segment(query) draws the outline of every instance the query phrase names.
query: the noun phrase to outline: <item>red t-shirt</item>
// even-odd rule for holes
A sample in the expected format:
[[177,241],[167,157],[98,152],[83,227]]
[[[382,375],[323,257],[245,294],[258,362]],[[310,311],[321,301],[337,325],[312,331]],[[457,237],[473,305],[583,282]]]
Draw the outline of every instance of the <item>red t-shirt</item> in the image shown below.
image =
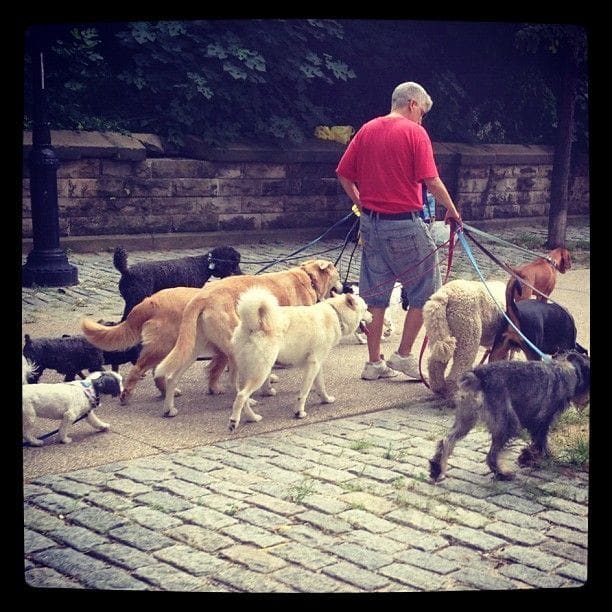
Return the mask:
[[425,129],[420,125],[405,118],[384,116],[375,118],[362,126],[349,144],[336,169],[336,173],[356,183],[360,194],[360,201],[363,206],[374,211],[390,213],[417,212],[422,209],[422,180],[439,176],[434,158],[431,141]]

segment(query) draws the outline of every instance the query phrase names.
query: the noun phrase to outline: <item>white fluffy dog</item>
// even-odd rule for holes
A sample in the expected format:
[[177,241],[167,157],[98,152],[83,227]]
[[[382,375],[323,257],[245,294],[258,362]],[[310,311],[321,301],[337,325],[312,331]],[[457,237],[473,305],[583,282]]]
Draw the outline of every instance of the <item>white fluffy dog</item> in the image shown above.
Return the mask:
[[[426,303],[423,309],[424,326],[430,349],[428,366],[429,382],[432,391],[449,396],[456,388],[459,377],[473,366],[480,345],[487,348],[492,346],[497,328],[503,317],[505,306],[505,283],[500,281],[489,282],[488,286],[495,299],[493,299],[482,282],[458,279],[443,285]],[[448,363],[452,358],[452,366],[445,379],[445,373]],[[495,300],[501,307],[501,311],[495,303]]]
[[78,419],[85,418],[90,425],[98,430],[106,430],[111,426],[100,420],[95,414],[94,410],[99,406],[101,394],[108,394],[114,397],[119,396],[122,390],[122,377],[117,373],[109,371],[91,373],[85,380],[63,383],[46,383],[23,385],[22,390],[23,420],[23,439],[34,446],[41,446],[44,442],[33,435],[33,428],[37,417],[62,420],[58,433],[59,440],[63,443],[71,443],[71,439],[67,434],[68,428]]
[[259,421],[262,417],[252,411],[250,396],[265,383],[276,360],[284,364],[301,366],[304,370],[304,378],[297,400],[297,406],[294,412],[297,418],[304,418],[306,414],[304,407],[313,384],[323,403],[332,403],[336,399],[326,393],[321,366],[331,350],[342,338],[353,334],[362,321],[368,324],[373,319],[363,299],[350,293],[338,295],[310,306],[279,306],[278,301],[266,288],[256,286],[244,292],[237,303],[237,312],[240,322],[232,337],[237,370],[237,393],[232,409],[229,426],[231,431],[235,431],[240,421],[241,413],[244,408],[248,421]]

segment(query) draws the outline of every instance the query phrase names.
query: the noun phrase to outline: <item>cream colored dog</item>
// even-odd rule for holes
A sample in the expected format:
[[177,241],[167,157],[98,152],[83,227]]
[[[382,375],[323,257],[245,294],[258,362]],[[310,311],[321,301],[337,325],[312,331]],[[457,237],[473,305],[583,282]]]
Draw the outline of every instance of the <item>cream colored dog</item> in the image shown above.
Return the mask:
[[254,286],[264,286],[274,294],[281,305],[311,305],[343,289],[337,269],[330,260],[310,260],[284,271],[257,275],[230,276],[205,286],[185,306],[174,346],[170,352],[156,368],[155,375],[166,379],[165,416],[176,416],[177,412],[174,402],[174,391],[181,377],[199,355],[212,353],[213,357],[208,369],[210,393],[218,394],[222,392],[219,382],[220,374],[229,366],[233,389],[236,385],[235,371],[231,338],[239,322],[236,312],[237,301],[244,291]]
[[[463,373],[473,367],[479,347],[491,348],[498,326],[502,322],[505,303],[505,282],[493,281],[487,284],[493,297],[481,281],[457,279],[444,285],[428,299],[423,309],[424,326],[430,349],[428,365],[429,383],[432,391],[449,397],[457,388],[457,381]],[[453,359],[449,372],[445,375],[448,363]]]
[[240,321],[231,339],[236,367],[238,392],[233,405],[229,426],[231,432],[238,427],[243,407],[249,421],[259,421],[262,417],[252,411],[250,396],[267,381],[276,360],[283,364],[301,366],[305,371],[295,410],[296,419],[306,417],[305,404],[313,384],[323,403],[332,403],[336,399],[326,393],[321,366],[331,350],[341,339],[354,333],[362,322],[369,323],[373,319],[363,299],[353,294],[339,295],[310,306],[280,306],[275,296],[267,289],[256,286],[243,293],[239,299],[236,310]]

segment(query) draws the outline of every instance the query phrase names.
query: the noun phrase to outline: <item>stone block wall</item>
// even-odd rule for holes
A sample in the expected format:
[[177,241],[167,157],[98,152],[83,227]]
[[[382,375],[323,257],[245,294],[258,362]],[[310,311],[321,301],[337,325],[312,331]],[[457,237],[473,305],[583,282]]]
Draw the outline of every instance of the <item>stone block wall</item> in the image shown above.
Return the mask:
[[[70,236],[268,230],[310,227],[329,227],[350,211],[350,204],[335,176],[335,168],[344,148],[341,144],[324,141],[313,141],[291,149],[237,146],[222,151],[209,149],[194,137],[179,157],[153,135],[125,135],[52,131],[53,146],[60,160],[57,176],[61,236]],[[548,213],[552,154],[552,148],[514,145],[471,146],[449,143],[435,143],[434,148],[441,175],[466,220],[540,216]],[[589,211],[589,176],[580,175],[572,178],[570,214],[583,214]],[[22,218],[23,237],[32,235],[27,155],[31,146],[31,132],[24,135],[24,162]]]

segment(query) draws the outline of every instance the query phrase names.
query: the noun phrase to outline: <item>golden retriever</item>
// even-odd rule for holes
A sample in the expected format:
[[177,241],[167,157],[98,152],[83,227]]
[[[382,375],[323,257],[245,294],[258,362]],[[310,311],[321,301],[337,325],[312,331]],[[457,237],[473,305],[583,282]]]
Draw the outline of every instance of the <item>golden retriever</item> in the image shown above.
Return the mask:
[[299,266],[280,272],[257,275],[231,276],[204,287],[190,301],[184,309],[177,339],[173,349],[156,368],[156,376],[166,376],[165,416],[175,416],[177,412],[174,403],[174,390],[183,374],[199,355],[212,351],[214,356],[209,367],[209,393],[220,394],[219,378],[225,367],[229,366],[233,389],[236,384],[236,371],[231,340],[233,333],[239,322],[236,312],[236,305],[241,294],[252,286],[258,285],[267,288],[277,299],[280,305],[310,305],[331,296],[333,292],[342,293],[342,285],[338,272],[333,263],[327,260],[309,260]]

